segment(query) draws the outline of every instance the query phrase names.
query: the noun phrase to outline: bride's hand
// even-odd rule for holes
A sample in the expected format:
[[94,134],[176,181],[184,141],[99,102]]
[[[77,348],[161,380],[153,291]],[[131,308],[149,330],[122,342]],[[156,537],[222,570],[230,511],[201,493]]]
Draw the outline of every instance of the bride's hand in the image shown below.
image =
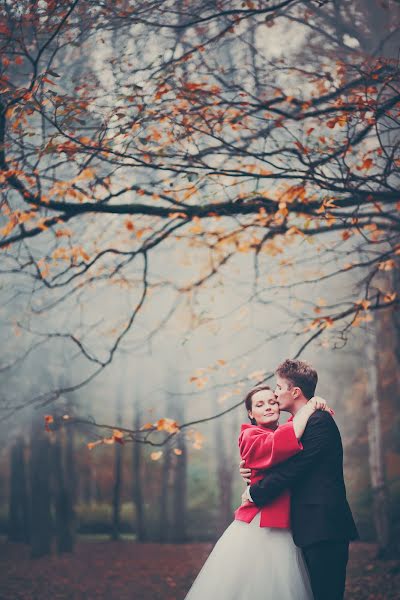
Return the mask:
[[334,411],[328,406],[327,401],[323,398],[318,396],[314,396],[309,400],[309,404],[315,409],[313,410],[320,410],[327,411],[332,415],[334,415]]
[[251,482],[250,478],[251,476],[251,469],[246,468],[245,466],[245,462],[246,461],[242,460],[239,465],[239,467],[240,473],[242,477],[246,484],[250,484]]

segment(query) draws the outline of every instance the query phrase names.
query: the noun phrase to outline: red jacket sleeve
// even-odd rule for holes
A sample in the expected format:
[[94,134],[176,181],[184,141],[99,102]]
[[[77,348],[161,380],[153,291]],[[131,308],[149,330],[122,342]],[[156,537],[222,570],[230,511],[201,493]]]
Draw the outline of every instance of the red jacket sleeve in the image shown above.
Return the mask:
[[295,435],[292,422],[288,422],[278,428],[274,431],[267,430],[256,426],[248,428],[241,433],[239,440],[240,455],[245,462],[245,467],[253,469],[267,469],[286,460],[298,453],[302,450],[302,445],[297,439]]

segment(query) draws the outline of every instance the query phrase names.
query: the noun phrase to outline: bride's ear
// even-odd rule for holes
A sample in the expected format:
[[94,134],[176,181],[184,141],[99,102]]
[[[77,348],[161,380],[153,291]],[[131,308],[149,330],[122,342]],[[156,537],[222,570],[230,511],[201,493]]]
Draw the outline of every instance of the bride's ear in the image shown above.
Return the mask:
[[248,417],[250,421],[250,422],[252,425],[256,425],[257,423],[255,419],[251,416],[251,412],[249,410],[248,415]]

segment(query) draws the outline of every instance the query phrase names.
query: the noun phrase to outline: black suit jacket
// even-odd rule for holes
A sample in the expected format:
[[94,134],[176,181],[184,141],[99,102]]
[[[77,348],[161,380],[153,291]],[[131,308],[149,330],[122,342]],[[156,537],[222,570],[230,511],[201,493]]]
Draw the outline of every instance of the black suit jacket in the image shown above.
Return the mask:
[[283,463],[269,469],[262,480],[250,487],[251,497],[257,506],[264,506],[281,494],[284,489],[291,488],[291,524],[294,542],[297,546],[305,547],[320,541],[339,540],[346,541],[356,539],[358,534],[347,500],[343,472],[343,450],[339,430],[332,416],[327,411],[316,411],[310,418],[302,437],[303,451]]

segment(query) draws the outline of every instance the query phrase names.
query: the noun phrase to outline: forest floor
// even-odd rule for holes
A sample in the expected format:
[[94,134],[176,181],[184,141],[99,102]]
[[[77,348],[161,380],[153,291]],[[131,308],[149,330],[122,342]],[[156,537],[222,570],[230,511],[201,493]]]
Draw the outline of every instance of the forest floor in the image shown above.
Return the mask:
[[[213,545],[204,543],[178,545],[140,544],[128,541],[88,541],[80,539],[73,555],[53,556],[32,561],[29,557],[29,549],[24,545],[0,542],[0,600],[182,600]],[[400,587],[400,560],[386,562],[374,560],[375,546],[365,543],[356,543],[352,546],[348,574],[346,600],[398,600]]]

